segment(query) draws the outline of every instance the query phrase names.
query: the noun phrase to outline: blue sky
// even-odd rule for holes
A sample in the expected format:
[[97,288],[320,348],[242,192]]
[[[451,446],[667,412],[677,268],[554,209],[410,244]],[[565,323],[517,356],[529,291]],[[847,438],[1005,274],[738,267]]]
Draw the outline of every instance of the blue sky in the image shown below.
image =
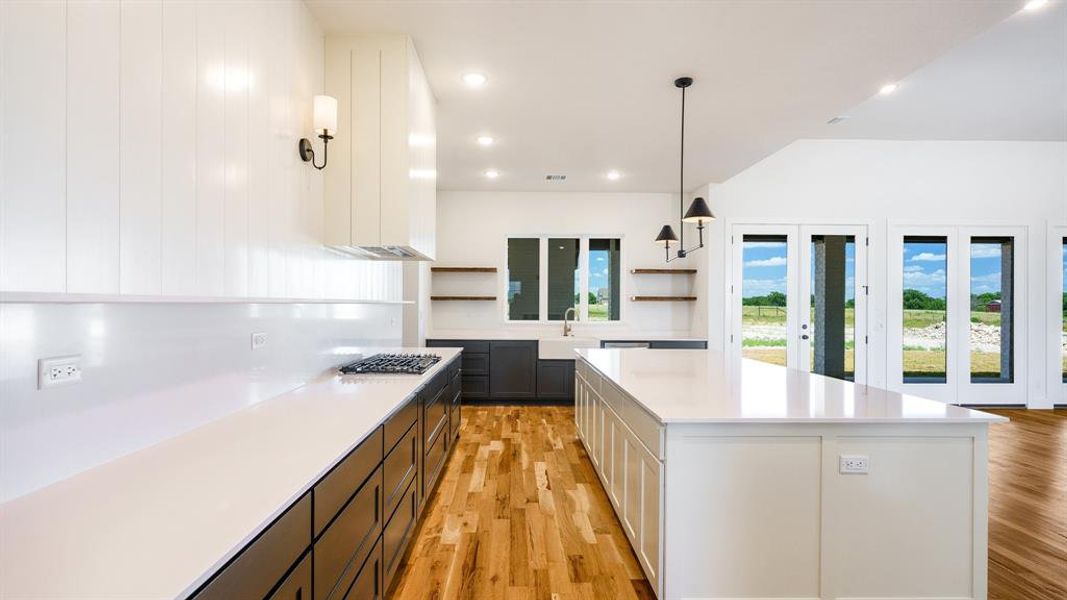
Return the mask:
[[[745,242],[743,253],[743,297],[762,296],[774,291],[786,293],[787,254],[785,242]],[[921,291],[933,297],[944,298],[946,294],[946,243],[910,242],[904,245],[903,275],[904,287]],[[999,243],[985,244],[971,244],[971,292],[977,294],[1000,291],[1001,247]],[[847,248],[848,272],[847,297],[854,297],[854,245],[849,244]]]
[[[743,251],[743,297],[763,296],[773,291],[786,293],[787,279],[787,247],[785,242],[759,242],[745,241]],[[846,245],[846,298],[853,299],[855,290],[854,280],[855,248],[853,243]]]
[[595,294],[598,289],[609,287],[610,278],[608,269],[609,265],[608,250],[589,250],[589,291]]

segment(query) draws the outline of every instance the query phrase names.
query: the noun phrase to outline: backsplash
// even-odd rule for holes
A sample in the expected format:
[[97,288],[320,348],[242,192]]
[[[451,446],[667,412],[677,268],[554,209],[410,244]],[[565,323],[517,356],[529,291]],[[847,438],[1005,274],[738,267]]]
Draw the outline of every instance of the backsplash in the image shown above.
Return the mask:
[[[342,361],[354,346],[401,344],[402,305],[396,304],[97,303],[91,304],[0,303],[0,503],[11,499],[293,389]],[[37,391],[37,359],[81,354],[82,382]],[[251,333],[267,333],[266,345],[252,351]]]

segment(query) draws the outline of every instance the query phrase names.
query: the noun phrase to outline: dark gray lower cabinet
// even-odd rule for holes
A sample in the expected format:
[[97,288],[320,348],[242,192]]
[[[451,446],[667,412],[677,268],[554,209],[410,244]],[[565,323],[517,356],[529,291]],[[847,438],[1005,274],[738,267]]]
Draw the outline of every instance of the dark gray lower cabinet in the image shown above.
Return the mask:
[[270,596],[267,600],[309,600],[311,596],[312,574],[311,555],[309,551],[280,585]]
[[574,378],[575,362],[571,360],[538,360],[537,377],[537,398],[544,400],[566,400],[574,398]]
[[194,600],[375,600],[384,598],[399,569],[419,523],[422,505],[434,489],[459,432],[460,360],[457,356],[410,398],[408,402],[369,435],[232,560],[193,595]]
[[495,400],[535,399],[537,395],[537,373],[538,341],[509,341],[491,341],[490,346],[490,358],[489,397]]

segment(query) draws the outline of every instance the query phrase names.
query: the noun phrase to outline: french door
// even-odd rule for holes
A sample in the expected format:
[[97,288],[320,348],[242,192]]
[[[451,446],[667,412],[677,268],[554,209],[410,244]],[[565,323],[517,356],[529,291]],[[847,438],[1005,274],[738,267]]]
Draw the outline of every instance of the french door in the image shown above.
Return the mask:
[[865,383],[867,376],[867,228],[861,225],[734,225],[731,232],[730,345],[733,352],[744,357],[848,380]]

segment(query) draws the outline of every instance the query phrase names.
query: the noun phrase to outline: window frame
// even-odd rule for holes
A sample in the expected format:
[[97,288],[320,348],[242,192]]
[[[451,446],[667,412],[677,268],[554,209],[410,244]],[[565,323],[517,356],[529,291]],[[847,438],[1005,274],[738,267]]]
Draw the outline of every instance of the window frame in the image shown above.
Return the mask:
[[[627,310],[626,305],[628,278],[623,275],[628,272],[628,255],[625,235],[616,233],[593,233],[589,234],[559,233],[537,234],[509,233],[504,238],[503,254],[504,258],[504,275],[499,279],[502,292],[501,315],[504,322],[509,325],[561,325],[563,320],[548,320],[548,289],[549,281],[548,240],[553,239],[577,239],[579,243],[579,258],[578,265],[580,288],[579,293],[578,320],[586,326],[608,327],[617,326],[625,322]],[[620,303],[618,320],[593,321],[588,320],[589,260],[589,239],[616,239],[620,241],[619,261],[620,265],[619,289]],[[511,320],[507,300],[508,278],[508,247],[512,239],[539,239],[538,320]]]

